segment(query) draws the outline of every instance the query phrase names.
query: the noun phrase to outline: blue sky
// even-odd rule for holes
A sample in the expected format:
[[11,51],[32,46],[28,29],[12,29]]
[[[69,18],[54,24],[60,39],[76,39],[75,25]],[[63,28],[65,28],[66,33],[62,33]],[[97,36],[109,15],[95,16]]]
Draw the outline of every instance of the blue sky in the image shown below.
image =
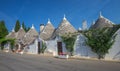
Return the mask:
[[39,30],[39,25],[42,24],[46,24],[48,20],[49,17],[51,21],[54,26],[55,27],[57,28],[61,21],[65,13],[67,19],[70,21],[73,26],[77,29],[82,26],[82,22],[83,20],[87,20],[88,26],[90,26],[92,22],[93,21],[97,20],[100,11],[102,12],[103,16],[109,19],[113,22],[117,24],[120,23],[120,0],[0,0],[0,20],[4,20],[9,31],[11,31],[14,26],[16,22],[16,20],[20,20],[21,24],[24,20],[25,25],[31,27],[31,26],[33,23],[38,32]]

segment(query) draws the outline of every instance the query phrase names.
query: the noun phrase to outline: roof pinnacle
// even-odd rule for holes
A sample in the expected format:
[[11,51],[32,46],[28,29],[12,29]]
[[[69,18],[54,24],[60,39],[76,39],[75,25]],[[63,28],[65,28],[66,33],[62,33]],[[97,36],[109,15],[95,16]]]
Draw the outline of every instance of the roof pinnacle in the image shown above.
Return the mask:
[[66,20],[66,15],[64,13],[64,18],[62,19]]
[[20,29],[23,29],[22,24]]
[[34,29],[34,26],[33,23],[31,29]]
[[51,23],[49,17],[48,19],[48,23]]
[[16,32],[15,31],[13,27],[12,32]]
[[99,17],[102,18],[103,18],[102,13],[100,10]]

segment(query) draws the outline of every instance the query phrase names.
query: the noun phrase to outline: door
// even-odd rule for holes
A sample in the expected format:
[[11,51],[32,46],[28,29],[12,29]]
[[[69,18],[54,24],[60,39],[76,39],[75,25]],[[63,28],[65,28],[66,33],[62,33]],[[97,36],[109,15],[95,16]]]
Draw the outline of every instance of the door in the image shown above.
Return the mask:
[[62,49],[62,42],[57,42],[58,51],[58,55],[59,55],[63,52]]
[[38,54],[40,54],[40,42],[38,42]]

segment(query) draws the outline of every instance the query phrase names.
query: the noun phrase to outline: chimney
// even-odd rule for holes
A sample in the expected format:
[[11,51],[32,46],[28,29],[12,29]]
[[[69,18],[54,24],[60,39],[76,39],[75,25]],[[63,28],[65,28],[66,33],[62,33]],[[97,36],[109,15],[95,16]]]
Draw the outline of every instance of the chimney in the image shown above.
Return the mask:
[[43,25],[45,24],[40,24],[40,32],[42,32],[45,26]]
[[82,23],[82,28],[83,32],[85,30],[87,30],[87,21],[85,19]]

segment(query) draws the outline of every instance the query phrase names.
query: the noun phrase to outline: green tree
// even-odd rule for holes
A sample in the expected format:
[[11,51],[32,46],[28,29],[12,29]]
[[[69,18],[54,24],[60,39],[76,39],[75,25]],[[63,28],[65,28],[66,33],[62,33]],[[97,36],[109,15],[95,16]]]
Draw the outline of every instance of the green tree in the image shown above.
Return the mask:
[[110,32],[108,28],[103,28],[105,29],[90,30],[86,33],[85,34],[85,35],[88,39],[86,42],[91,48],[95,53],[97,53],[99,59],[104,58],[104,56],[107,52],[108,54],[108,51],[111,47],[114,42],[115,41],[111,39],[113,35],[112,36],[111,32],[114,33],[112,31]]
[[9,47],[13,50],[15,43],[15,39],[11,39],[3,38],[1,39],[0,40],[0,44],[1,48],[0,49],[4,50],[2,49],[4,49],[4,45],[9,42],[10,42],[11,47]]
[[22,26],[25,31],[26,33],[27,31],[27,29],[24,23],[23,21]]
[[2,42],[4,37],[8,34],[8,31],[5,25],[5,22],[4,21],[0,21],[0,48],[4,47],[3,46]]
[[30,29],[30,28],[29,26],[26,30],[27,33]]
[[29,31],[30,27],[26,27],[26,25],[24,23],[23,21],[22,26],[26,33],[27,32]]
[[1,38],[5,37],[8,33],[8,31],[5,25],[5,22],[4,21],[0,21],[0,38]]
[[73,55],[74,48],[74,44],[76,39],[76,34],[75,33],[73,34],[70,33],[62,36],[61,36],[64,43],[65,43],[66,47],[66,48],[70,53],[70,55]]
[[17,20],[15,26],[15,32],[17,32],[20,28],[20,24],[19,20]]
[[43,52],[44,54],[44,52],[47,47],[45,42],[43,40],[42,42],[42,48],[40,49],[42,54]]
[[24,22],[22,22],[22,26],[25,31],[26,28]]

